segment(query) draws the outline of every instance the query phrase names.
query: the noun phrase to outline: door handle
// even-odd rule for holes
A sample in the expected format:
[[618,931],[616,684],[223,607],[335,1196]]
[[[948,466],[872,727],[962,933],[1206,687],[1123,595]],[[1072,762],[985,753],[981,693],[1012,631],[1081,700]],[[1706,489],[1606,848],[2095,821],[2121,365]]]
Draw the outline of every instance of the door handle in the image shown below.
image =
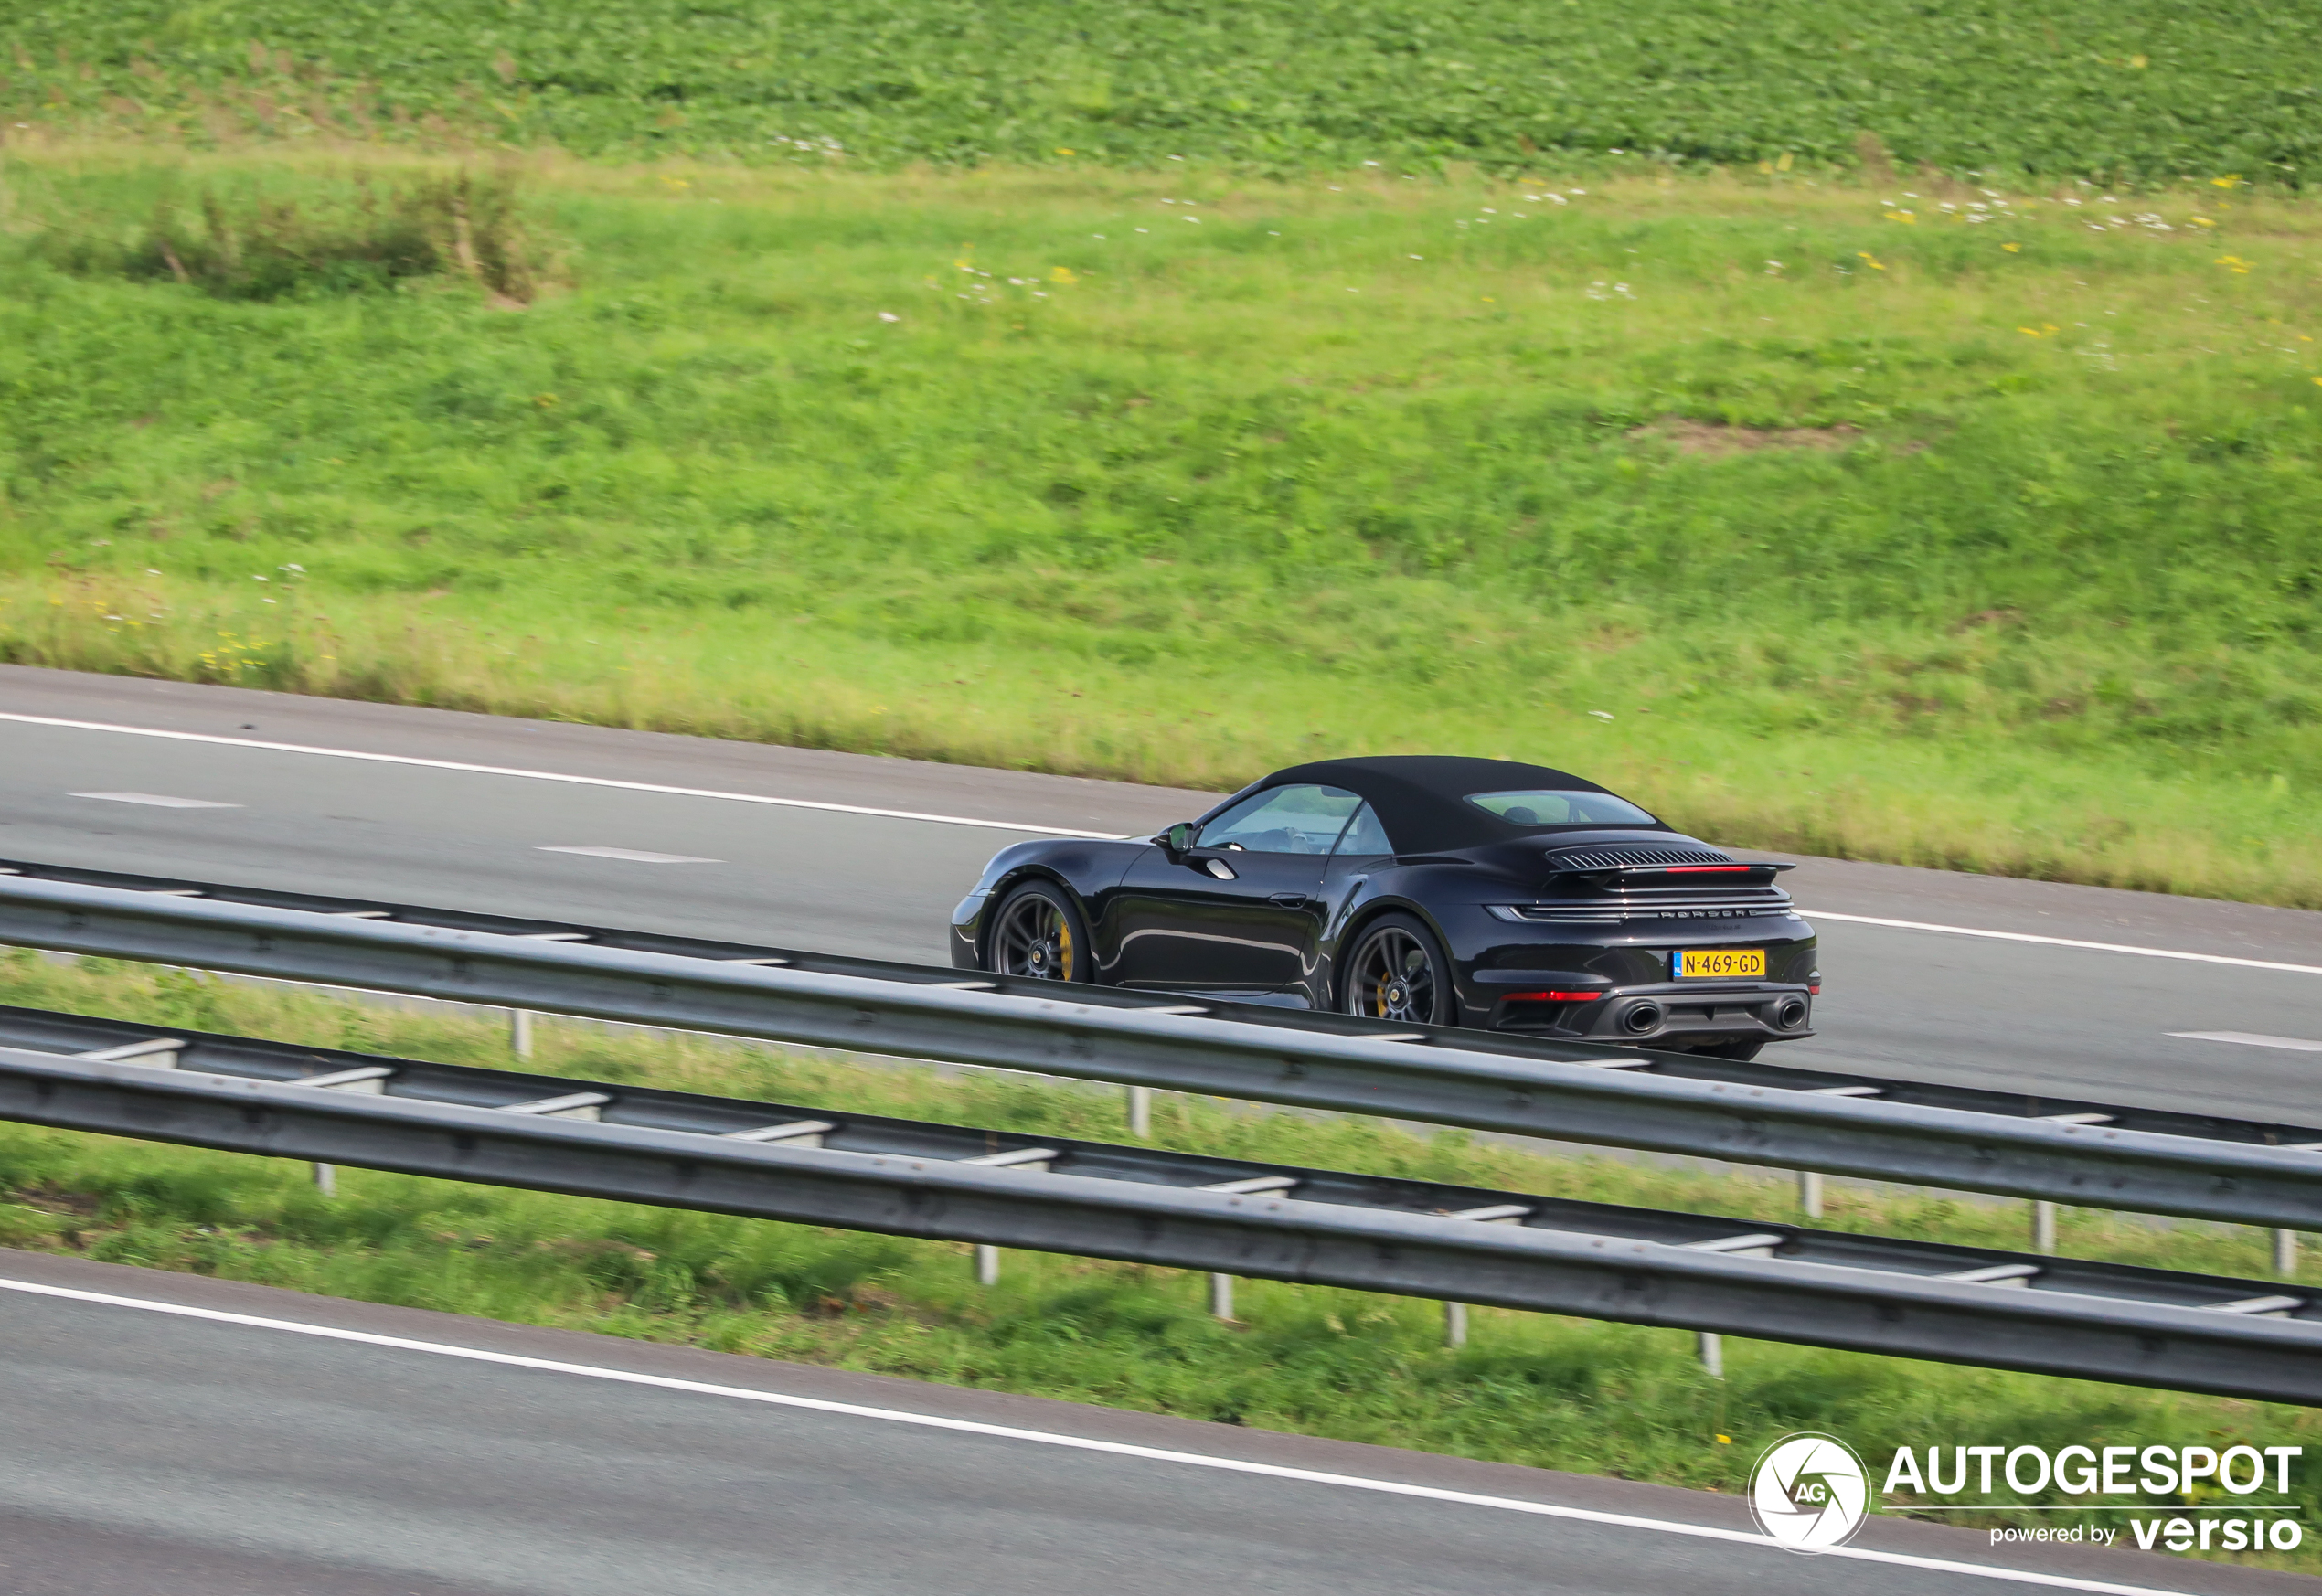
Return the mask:
[[1293,892],[1284,892],[1270,895],[1269,902],[1279,906],[1294,909],[1302,909],[1309,906],[1312,901],[1306,894]]

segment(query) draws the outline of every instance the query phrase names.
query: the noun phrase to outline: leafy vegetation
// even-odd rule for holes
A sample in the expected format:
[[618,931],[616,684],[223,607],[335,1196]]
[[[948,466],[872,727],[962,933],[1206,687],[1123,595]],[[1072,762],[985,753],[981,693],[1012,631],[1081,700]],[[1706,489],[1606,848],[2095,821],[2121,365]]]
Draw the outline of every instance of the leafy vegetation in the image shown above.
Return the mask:
[[[1722,1382],[1704,1377],[1685,1333],[1476,1309],[1467,1348],[1444,1349],[1436,1304],[1264,1282],[1239,1282],[1235,1325],[1209,1318],[1198,1275],[1010,1251],[996,1289],[977,1288],[964,1248],[345,1170],[336,1199],[320,1197],[295,1164],[0,1126],[0,1242],[376,1301],[591,1330],[1503,1461],[1735,1491],[1765,1442],[1799,1428],[1840,1433],[1869,1456],[1937,1438],[2038,1444],[2322,1444],[2322,1417],[2311,1410],[1730,1340]],[[538,1032],[541,1070],[1089,1139],[1124,1140],[1116,1094],[998,1073],[951,1076],[678,1037],[548,1024]],[[1788,1209],[1784,1182],[1599,1159],[1550,1159],[1455,1132],[1420,1136],[1371,1121],[1247,1112],[1165,1093],[1156,1102],[1156,1143],[1241,1156],[1762,1218]],[[20,953],[0,962],[0,1001],[506,1068],[503,1032],[481,1020],[90,961],[65,966]],[[2060,1234],[2066,1251],[2174,1268],[2263,1277],[2265,1240],[2255,1231],[2066,1210]],[[2022,1207],[1832,1186],[1830,1227],[2010,1247],[2022,1241]],[[2276,1561],[2322,1569],[2312,1545]]]
[[484,288],[504,307],[533,298],[544,269],[540,249],[523,225],[512,182],[505,175],[480,182],[465,171],[377,187],[358,172],[349,192],[325,192],[322,207],[262,193],[239,197],[207,186],[196,196],[162,197],[146,229],[122,239],[111,229],[86,231],[59,226],[41,234],[43,252],[57,267],[81,275],[112,274],[143,281],[175,281],[222,298],[263,300],[383,290],[408,279],[453,274]]
[[1667,0],[1622,7],[1489,0],[1452,9],[1411,0],[1070,5],[1060,0],[914,0],[893,7],[590,0],[417,0],[333,5],[318,0],[31,0],[0,25],[16,64],[0,97],[9,122],[84,133],[99,127],[177,140],[369,136],[558,144],[580,154],[854,163],[1223,164],[1277,172],[1379,163],[1399,171],[1474,161],[1507,172],[1572,157],[1884,166],[2145,184],[2233,172],[2301,185],[2322,153],[2314,75],[2322,16],[2285,0],[2047,0],[2036,6],[1788,0],[1764,6]]
[[1220,787],[1312,754],[1436,748],[1575,767],[1732,843],[2322,905],[2322,532],[2311,211],[2211,184],[2136,206],[2090,188],[2037,197],[1951,185],[1867,193],[1793,180],[1475,185],[1241,183],[1214,175],[899,176],[530,166],[517,221],[570,257],[571,289],[510,310],[458,271],[404,278],[394,291],[220,301],[150,272],[58,266],[59,239],[145,238],[155,210],[200,193],[343,215],[362,176],[416,193],[454,169],[243,155],[182,163],[132,152],[11,155],[0,168],[0,652],[5,658]]

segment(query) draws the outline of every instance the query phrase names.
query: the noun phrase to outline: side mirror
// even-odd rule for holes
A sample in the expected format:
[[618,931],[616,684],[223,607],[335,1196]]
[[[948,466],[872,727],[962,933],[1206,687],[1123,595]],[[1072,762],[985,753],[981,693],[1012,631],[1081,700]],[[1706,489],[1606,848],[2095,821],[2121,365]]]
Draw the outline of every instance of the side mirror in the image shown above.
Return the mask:
[[1195,846],[1197,835],[1196,826],[1191,823],[1179,823],[1170,826],[1156,841],[1173,854],[1181,854],[1189,850]]

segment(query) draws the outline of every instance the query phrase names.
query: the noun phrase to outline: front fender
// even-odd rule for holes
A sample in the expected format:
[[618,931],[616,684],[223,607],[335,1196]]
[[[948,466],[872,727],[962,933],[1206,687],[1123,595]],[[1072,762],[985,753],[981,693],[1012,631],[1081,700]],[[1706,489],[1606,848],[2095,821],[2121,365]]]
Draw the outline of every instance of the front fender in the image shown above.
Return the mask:
[[1080,839],[1049,840],[1017,843],[999,851],[985,866],[975,885],[952,912],[948,939],[952,964],[956,968],[983,969],[988,930],[986,910],[1020,881],[1035,876],[1052,881],[1071,895],[1092,929],[1100,920],[1099,901],[1125,874],[1133,859],[1148,845]]

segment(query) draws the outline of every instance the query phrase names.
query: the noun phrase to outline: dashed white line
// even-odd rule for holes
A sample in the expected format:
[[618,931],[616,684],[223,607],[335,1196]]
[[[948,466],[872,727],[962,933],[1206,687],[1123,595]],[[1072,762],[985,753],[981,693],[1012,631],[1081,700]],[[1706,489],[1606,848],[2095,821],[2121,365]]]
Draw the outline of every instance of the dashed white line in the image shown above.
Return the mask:
[[[1792,1555],[1761,1534],[1729,1529],[1062,1434],[481,1349],[1,1278],[0,1290],[489,1364],[1157,1462],[1743,1545],[1759,1550]],[[2111,1596],[2182,1596],[2153,1588],[2008,1569],[1853,1547],[1838,1547],[1816,1555]]]
[[605,846],[544,846],[534,850],[649,864],[716,864],[723,861],[705,857]]
[[1002,830],[1040,835],[1120,840],[1119,834],[715,790],[491,765],[103,723],[0,711],[0,721],[322,757],[653,793]]
[[1881,927],[2214,964],[2282,972],[2322,974],[2322,966],[2050,936],[1816,910],[1800,907],[1799,913],[1814,919]]
[[68,794],[75,797],[176,809],[219,809],[240,808],[241,804],[161,794],[130,792],[78,792]]
[[2197,1031],[2167,1034],[2172,1037],[2229,1043],[2295,1051],[2322,1052],[2322,1041],[2234,1031]]

